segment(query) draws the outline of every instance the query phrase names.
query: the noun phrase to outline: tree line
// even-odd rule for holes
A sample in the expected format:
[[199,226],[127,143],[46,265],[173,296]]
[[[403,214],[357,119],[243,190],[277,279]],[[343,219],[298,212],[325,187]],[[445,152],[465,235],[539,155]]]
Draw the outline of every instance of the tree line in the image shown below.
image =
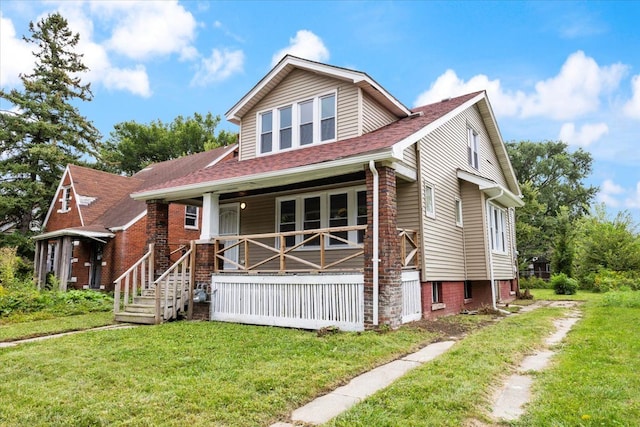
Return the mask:
[[[12,106],[10,111],[0,111],[0,144],[2,148],[0,159],[0,226],[12,223],[18,233],[0,235],[0,246],[18,246],[21,254],[30,258],[32,248],[28,238],[40,225],[66,165],[72,163],[97,168],[113,173],[131,175],[150,164],[234,143],[238,137],[234,132],[216,131],[221,118],[210,113],[179,116],[168,124],[158,120],[145,124],[129,121],[117,124],[105,141],[87,117],[82,116],[75,103],[93,100],[90,84],[83,84],[80,75],[88,70],[82,61],[82,55],[75,52],[80,36],[71,31],[65,18],[57,12],[29,25],[30,36],[23,39],[35,46],[35,66],[31,74],[21,75],[22,89],[0,90],[0,100],[5,100]],[[591,173],[593,160],[589,152],[579,149],[571,152],[567,144],[560,141],[519,141],[506,144],[513,168],[520,182],[525,206],[516,210],[516,229],[519,265],[524,268],[533,257],[543,256],[552,260],[552,271],[578,277],[583,283],[594,285],[600,271],[635,275],[640,269],[640,240],[636,225],[628,212],[621,212],[614,219],[607,216],[605,207],[593,205],[598,187],[586,185],[585,181]]]

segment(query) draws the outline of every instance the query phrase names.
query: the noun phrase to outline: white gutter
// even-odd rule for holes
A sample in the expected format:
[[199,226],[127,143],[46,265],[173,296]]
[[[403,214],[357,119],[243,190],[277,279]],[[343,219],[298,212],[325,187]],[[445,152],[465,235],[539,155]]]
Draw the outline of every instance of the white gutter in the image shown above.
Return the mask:
[[490,207],[489,202],[500,197],[504,194],[504,189],[501,190],[500,194],[486,199],[487,226],[487,230],[489,251],[490,282],[492,299],[492,308],[497,311],[496,301],[496,297],[494,279],[494,272],[493,259],[492,254],[493,250],[491,247],[491,222]]
[[375,162],[370,159],[369,167],[373,175],[373,204],[372,208],[373,212],[373,252],[372,256],[373,268],[373,325],[378,325],[379,321],[378,317],[379,293],[379,229],[379,174],[375,167]]

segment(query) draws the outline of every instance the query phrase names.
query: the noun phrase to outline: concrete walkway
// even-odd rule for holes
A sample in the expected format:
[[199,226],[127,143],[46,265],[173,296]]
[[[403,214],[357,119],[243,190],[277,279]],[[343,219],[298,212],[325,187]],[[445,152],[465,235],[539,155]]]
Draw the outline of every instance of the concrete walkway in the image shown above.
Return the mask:
[[[554,321],[556,329],[545,341],[545,348],[525,358],[518,368],[517,372],[509,377],[494,396],[493,403],[492,418],[497,421],[512,421],[517,419],[524,413],[524,406],[531,398],[531,388],[533,381],[531,373],[541,371],[547,367],[552,357],[557,352],[549,348],[560,343],[580,317],[580,313],[576,310],[572,310],[567,317]],[[551,302],[543,305],[551,307],[576,307],[577,303],[565,301],[561,302]],[[527,311],[536,309],[530,305]],[[542,306],[538,303],[537,307]]]
[[4,342],[0,342],[0,348],[4,348],[17,346],[21,344],[40,341],[71,335],[93,331],[109,330],[114,329],[123,329],[128,328],[137,327],[137,325],[125,324],[118,324],[114,325],[111,325],[81,330],[48,335],[20,340],[14,341]]
[[[302,423],[306,425],[317,425],[325,423],[376,392],[388,386],[409,371],[441,355],[453,345],[456,341],[444,341],[430,344],[418,351],[402,358],[381,366],[352,379],[347,385],[340,387],[328,394],[320,397],[293,412],[290,419],[295,423]],[[297,424],[278,422],[270,427],[290,427]]]

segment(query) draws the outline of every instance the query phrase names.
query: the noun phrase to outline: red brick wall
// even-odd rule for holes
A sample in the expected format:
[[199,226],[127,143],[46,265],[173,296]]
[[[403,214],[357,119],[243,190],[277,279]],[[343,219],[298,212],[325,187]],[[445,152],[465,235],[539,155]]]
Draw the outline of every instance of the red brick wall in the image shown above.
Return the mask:
[[[517,293],[517,280],[499,280],[499,301],[504,303],[512,301],[516,299]],[[514,293],[512,295],[512,288]]]
[[476,310],[482,306],[491,306],[491,292],[490,281],[472,281],[471,299],[465,300],[464,296],[464,281],[442,281],[442,301],[444,308],[433,309],[432,304],[432,290],[433,282],[422,282],[421,294],[422,292],[423,318],[434,318],[446,315],[458,314],[464,310]]
[[202,302],[198,303],[193,303],[193,315],[192,319],[195,320],[206,320],[206,321],[210,320],[210,302]]
[[[377,166],[379,175],[379,204],[378,208],[379,222],[379,255],[378,275],[379,292],[378,315],[379,324],[385,324],[395,328],[401,325],[402,309],[402,297],[400,251],[397,229],[397,214],[396,181],[395,171],[387,167]],[[373,225],[373,175],[367,167],[365,172],[366,176],[367,194],[368,228],[365,234],[364,253],[364,300],[365,327],[373,327],[373,256],[373,235],[372,231]]]
[[[76,203],[76,195],[71,191],[70,210],[64,213],[58,212],[62,207],[61,199],[63,190],[61,188],[55,195],[53,207],[44,229],[45,232],[48,232],[73,227],[78,227],[82,225]],[[70,185],[69,175],[66,175],[62,185],[64,186]]]

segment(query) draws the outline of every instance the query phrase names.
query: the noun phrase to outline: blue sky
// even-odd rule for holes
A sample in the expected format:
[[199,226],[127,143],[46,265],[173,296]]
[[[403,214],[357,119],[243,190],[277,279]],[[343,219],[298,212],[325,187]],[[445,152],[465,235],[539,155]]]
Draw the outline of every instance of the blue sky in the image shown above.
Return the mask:
[[411,107],[486,88],[504,140],[564,140],[574,149],[582,147],[594,157],[593,172],[588,182],[601,188],[597,198],[612,212],[627,209],[640,221],[640,53],[640,2],[319,2],[96,1],[26,1],[2,0],[0,7],[0,86],[5,89],[18,85],[18,73],[32,70],[33,59],[20,37],[28,33],[28,23],[57,10],[68,19],[73,30],[81,34],[81,50],[91,71],[84,79],[92,84],[94,101],[80,106],[81,112],[96,124],[106,139],[116,123],[131,120],[146,123],[156,119],[169,122],[179,115],[210,112],[223,117],[221,128],[235,130],[234,126],[224,121],[224,114],[286,53],[364,71],[407,106]]

